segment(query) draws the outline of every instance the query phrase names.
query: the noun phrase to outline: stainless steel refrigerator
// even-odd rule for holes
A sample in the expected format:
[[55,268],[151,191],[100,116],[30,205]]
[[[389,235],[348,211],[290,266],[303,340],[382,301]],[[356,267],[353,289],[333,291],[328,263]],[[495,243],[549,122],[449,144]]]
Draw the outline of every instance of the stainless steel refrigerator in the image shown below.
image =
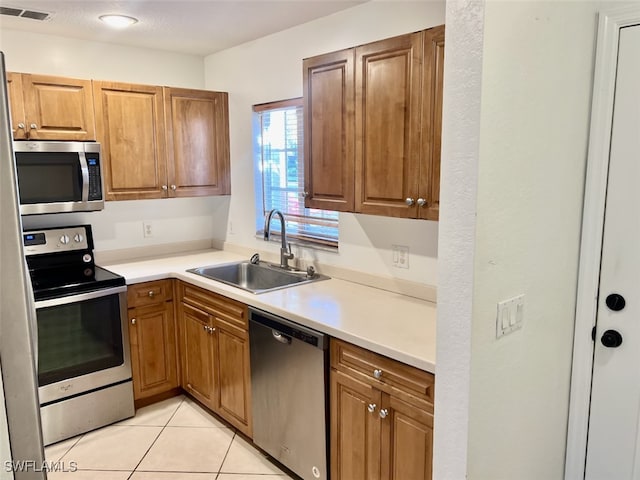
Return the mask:
[[22,227],[18,201],[15,162],[10,124],[4,54],[0,51],[0,463],[0,480],[34,480],[46,479],[46,466],[44,458],[36,374],[37,332],[33,294],[24,259],[22,237]]

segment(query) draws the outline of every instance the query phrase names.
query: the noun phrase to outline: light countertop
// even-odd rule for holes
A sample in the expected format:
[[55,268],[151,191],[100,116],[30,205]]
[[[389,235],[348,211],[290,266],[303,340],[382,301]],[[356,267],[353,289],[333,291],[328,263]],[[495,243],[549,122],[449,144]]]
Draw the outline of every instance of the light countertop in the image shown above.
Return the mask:
[[435,372],[436,304],[415,298],[335,278],[259,294],[255,294],[187,272],[187,269],[244,260],[248,259],[237,254],[218,250],[209,250],[117,263],[100,265],[125,277],[128,284],[132,284],[168,278],[176,278],[272,313],[346,341],[429,372]]

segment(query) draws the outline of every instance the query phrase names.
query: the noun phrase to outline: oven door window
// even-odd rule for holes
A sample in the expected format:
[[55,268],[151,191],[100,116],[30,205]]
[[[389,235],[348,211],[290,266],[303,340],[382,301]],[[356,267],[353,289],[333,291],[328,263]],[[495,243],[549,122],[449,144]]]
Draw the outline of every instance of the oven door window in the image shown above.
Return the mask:
[[78,202],[82,200],[82,173],[78,153],[70,152],[37,152],[16,152],[16,161],[20,204],[33,204],[59,202]]
[[123,341],[120,312],[119,295],[115,294],[63,305],[37,309],[38,335],[38,371],[39,385],[42,386],[124,364],[123,351]]

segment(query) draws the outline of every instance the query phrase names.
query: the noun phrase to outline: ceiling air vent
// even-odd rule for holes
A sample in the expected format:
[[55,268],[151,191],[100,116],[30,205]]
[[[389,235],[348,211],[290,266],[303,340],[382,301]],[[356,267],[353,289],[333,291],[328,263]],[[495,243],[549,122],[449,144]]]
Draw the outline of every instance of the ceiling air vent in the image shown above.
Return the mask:
[[49,19],[52,15],[49,13],[36,11],[4,6],[0,6],[0,14],[10,16],[16,17],[27,18],[42,21]]

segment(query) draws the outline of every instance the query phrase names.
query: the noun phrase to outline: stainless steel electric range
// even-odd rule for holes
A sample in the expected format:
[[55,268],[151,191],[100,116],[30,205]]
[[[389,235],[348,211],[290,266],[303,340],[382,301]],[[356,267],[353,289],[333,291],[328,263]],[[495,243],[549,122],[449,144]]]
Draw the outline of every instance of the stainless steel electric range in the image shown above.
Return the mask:
[[47,445],[132,416],[134,409],[126,309],[126,288],[124,278],[96,265],[93,256],[93,238],[90,224],[24,231],[23,235],[25,254],[34,292],[37,321],[38,380],[44,442]]

